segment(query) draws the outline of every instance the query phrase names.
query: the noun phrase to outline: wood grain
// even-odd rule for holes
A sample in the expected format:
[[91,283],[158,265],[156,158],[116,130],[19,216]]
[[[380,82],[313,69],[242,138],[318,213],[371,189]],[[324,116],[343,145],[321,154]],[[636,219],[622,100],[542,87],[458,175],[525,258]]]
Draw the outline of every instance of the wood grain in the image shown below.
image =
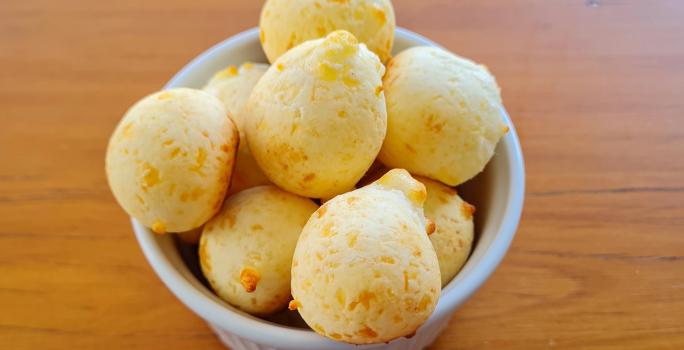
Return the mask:
[[[437,41],[453,51],[487,64],[500,81],[506,105],[520,134],[526,158],[528,193],[520,230],[505,261],[482,289],[459,310],[433,349],[684,349],[684,1],[584,0],[420,1],[394,0],[399,24]],[[128,222],[107,189],[102,165],[107,138],[124,111],[138,98],[161,87],[182,65],[212,44],[256,24],[261,2],[217,0],[165,1],[4,0],[0,6],[0,336],[0,349],[117,349],[222,348],[205,324],[177,301],[150,270],[136,244]]]

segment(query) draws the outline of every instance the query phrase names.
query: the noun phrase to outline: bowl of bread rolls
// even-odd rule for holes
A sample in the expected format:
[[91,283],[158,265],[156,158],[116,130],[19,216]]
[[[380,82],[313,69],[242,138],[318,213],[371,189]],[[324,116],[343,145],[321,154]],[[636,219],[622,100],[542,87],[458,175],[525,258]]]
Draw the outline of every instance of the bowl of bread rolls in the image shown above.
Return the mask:
[[389,0],[318,1],[266,0],[258,27],[236,35],[203,52],[176,74],[161,91],[152,92],[130,107],[112,133],[104,161],[110,189],[130,219],[142,251],[159,278],[186,306],[206,321],[225,345],[233,349],[422,349],[432,344],[451,316],[486,280],[502,260],[516,232],[524,199],[524,166],[520,145],[513,125],[503,105],[500,88],[491,72],[483,65],[452,52],[419,35],[396,26],[393,7]]

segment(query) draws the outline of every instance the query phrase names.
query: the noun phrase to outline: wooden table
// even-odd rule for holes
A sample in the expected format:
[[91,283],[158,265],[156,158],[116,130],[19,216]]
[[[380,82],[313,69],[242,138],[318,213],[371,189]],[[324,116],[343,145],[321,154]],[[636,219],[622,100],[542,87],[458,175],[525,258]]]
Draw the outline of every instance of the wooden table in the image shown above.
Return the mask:
[[[684,349],[684,1],[603,0],[595,7],[582,0],[420,1],[394,0],[399,24],[436,40],[453,51],[487,64],[499,79],[506,104],[522,139],[527,169],[527,199],[519,232],[504,262],[482,289],[459,310],[433,349]],[[203,321],[181,305],[152,272],[137,246],[126,215],[114,202],[106,184],[102,163],[108,136],[128,106],[145,94],[157,90],[188,60],[218,41],[257,24],[260,2],[216,0],[95,1],[75,0],[4,0],[0,5],[0,293],[0,349],[218,349],[222,348]]]

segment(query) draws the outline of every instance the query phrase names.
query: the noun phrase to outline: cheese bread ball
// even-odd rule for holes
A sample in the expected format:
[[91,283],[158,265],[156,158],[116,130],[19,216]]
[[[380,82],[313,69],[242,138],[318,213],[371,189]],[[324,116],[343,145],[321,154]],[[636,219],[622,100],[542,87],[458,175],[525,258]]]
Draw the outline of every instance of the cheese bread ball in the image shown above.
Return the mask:
[[116,199],[127,213],[157,233],[188,231],[205,223],[218,211],[228,188],[239,139],[237,128],[228,116],[223,104],[215,97],[203,91],[185,88],[177,88],[158,92],[143,98],[128,110],[111,137],[106,156],[106,172],[110,187]]
[[433,312],[440,294],[440,273],[437,257],[427,234],[430,226],[423,215],[423,204],[426,196],[425,187],[404,170],[396,169],[389,172],[373,184],[336,197],[325,204],[310,218],[303,230],[296,248],[292,265],[292,296],[291,309],[296,308],[308,325],[318,333],[332,339],[357,344],[388,342],[402,336],[410,336]]
[[318,206],[312,201],[281,190],[273,186],[258,186],[238,193],[228,198],[219,214],[206,224],[200,241],[199,252],[201,269],[214,290],[222,299],[246,312],[257,315],[268,315],[286,307],[290,298],[290,267],[297,240],[305,223]]
[[282,56],[268,70],[254,88],[247,106],[246,134],[250,150],[259,165],[271,182],[290,192],[313,198],[330,198],[351,189],[373,162],[382,144],[386,131],[386,109],[381,83],[384,67],[375,55],[346,31],[336,31],[324,38],[303,43]]
[[436,47],[413,47],[402,52],[390,61],[384,81],[388,113],[388,132],[378,159],[389,167],[405,168],[413,174],[422,175],[453,186],[463,183],[481,172],[494,153],[497,143],[508,129],[501,116],[501,99],[499,89],[494,78],[485,67]]
[[236,125],[240,133],[240,144],[238,150],[236,163],[229,193],[236,193],[244,189],[270,183],[253,158],[249,150],[244,131],[245,106],[253,88],[268,68],[268,64],[262,64],[247,62],[238,67],[231,66],[215,74],[204,88],[204,91],[212,94],[220,99]]
[[279,57],[287,51],[305,41],[324,37],[335,30],[345,30],[351,32],[384,62],[389,59],[393,45],[395,25],[395,19],[393,7],[390,0],[349,0],[339,1],[317,0],[268,0],[262,9],[260,20],[260,38],[263,49],[270,62],[274,62]]
[[441,273],[442,287],[449,283],[464,265],[469,255],[474,237],[473,215],[475,207],[462,200],[454,189],[436,181],[421,177],[415,178],[426,186],[427,197],[424,207],[425,216],[435,224],[437,230],[429,236],[437,255]]

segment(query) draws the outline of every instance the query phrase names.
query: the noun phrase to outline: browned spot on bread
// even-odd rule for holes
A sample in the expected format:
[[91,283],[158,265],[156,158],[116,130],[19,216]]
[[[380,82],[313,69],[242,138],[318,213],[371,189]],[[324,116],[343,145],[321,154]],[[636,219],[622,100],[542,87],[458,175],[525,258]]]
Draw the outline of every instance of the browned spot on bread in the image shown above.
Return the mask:
[[476,208],[472,205],[464,201],[462,204],[461,209],[463,216],[467,218],[472,218],[472,217],[475,212]]
[[383,25],[387,22],[385,11],[381,7],[377,6],[373,6],[372,13],[376,20],[382,25]]
[[346,199],[346,202],[351,205],[352,204],[358,200],[358,197],[351,196]]
[[254,232],[255,231],[263,230],[263,226],[259,224],[255,224],[251,226],[251,228]]
[[122,133],[123,137],[127,138],[131,136],[132,135],[133,127],[133,123],[129,122],[123,126]]
[[442,130],[446,123],[447,122],[443,120],[439,120],[439,118],[434,114],[429,114],[425,120],[426,127],[432,131],[436,133],[438,133]]
[[363,290],[357,297],[358,303],[359,303],[364,306],[365,309],[368,310],[370,306],[371,300],[375,299],[376,295],[373,293],[366,290]]
[[416,335],[416,331],[415,330],[409,334],[406,335],[405,338],[409,339],[415,336]]
[[420,301],[417,307],[417,311],[425,311],[429,304],[430,305],[432,301],[432,299],[430,296],[426,295],[424,295],[422,299]]
[[158,234],[162,234],[166,233],[166,228],[164,222],[160,221],[162,220],[157,219],[153,224],[151,228],[153,232]]
[[404,282],[404,290],[407,291],[408,291],[409,287],[409,278],[408,273],[405,269],[403,272]]
[[143,179],[142,188],[145,192],[149,188],[153,187],[160,183],[161,181],[158,169],[146,162],[143,165]]
[[353,247],[355,246],[358,238],[358,233],[354,232],[349,235],[348,242],[348,247],[352,248]]
[[418,152],[409,144],[404,144],[405,148],[410,152],[415,154],[416,153]]
[[295,46],[296,38],[296,33],[292,32],[289,38],[288,44],[286,46],[286,50],[289,50]]
[[393,264],[395,263],[395,259],[393,257],[389,256],[381,256],[380,259],[381,262],[389,264]]
[[370,338],[374,338],[377,337],[378,334],[372,329],[366,325],[364,325],[358,332],[358,334],[364,337]]
[[426,232],[429,236],[430,235],[435,232],[436,228],[436,227],[435,223],[431,220],[427,218],[426,219]]
[[178,147],[177,147],[173,149],[170,154],[170,158],[175,158],[181,151],[182,150]]
[[335,234],[334,233],[332,230],[333,223],[331,222],[329,222],[325,224],[322,230],[321,235],[324,237],[329,237]]
[[195,160],[196,164],[192,167],[190,169],[195,172],[202,176],[204,175],[202,171],[202,169],[204,165],[207,158],[207,153],[205,149],[201,147],[197,149],[197,156],[196,154]]
[[346,299],[344,291],[340,288],[338,288],[335,295],[338,302],[340,306],[344,306],[346,303]]
[[301,149],[293,147],[293,146],[287,143],[281,143],[274,146],[272,150],[272,154],[278,155],[276,162],[282,167],[287,170],[290,165],[301,162],[305,160],[306,154]]
[[258,283],[260,279],[260,274],[256,269],[249,267],[244,267],[240,273],[240,282],[246,292],[251,293],[255,291]]
[[304,176],[303,180],[304,182],[308,182],[314,179],[315,178],[315,174],[313,173],[308,173],[308,174]]
[[294,300],[291,300],[288,305],[288,309],[292,311],[294,311],[300,308],[301,306],[301,305],[298,301]]
[[417,183],[421,186],[419,188],[410,190],[408,194],[409,199],[410,199],[415,203],[419,203],[422,207],[422,205],[425,201],[427,197],[427,193],[425,188],[423,184],[421,183]]

